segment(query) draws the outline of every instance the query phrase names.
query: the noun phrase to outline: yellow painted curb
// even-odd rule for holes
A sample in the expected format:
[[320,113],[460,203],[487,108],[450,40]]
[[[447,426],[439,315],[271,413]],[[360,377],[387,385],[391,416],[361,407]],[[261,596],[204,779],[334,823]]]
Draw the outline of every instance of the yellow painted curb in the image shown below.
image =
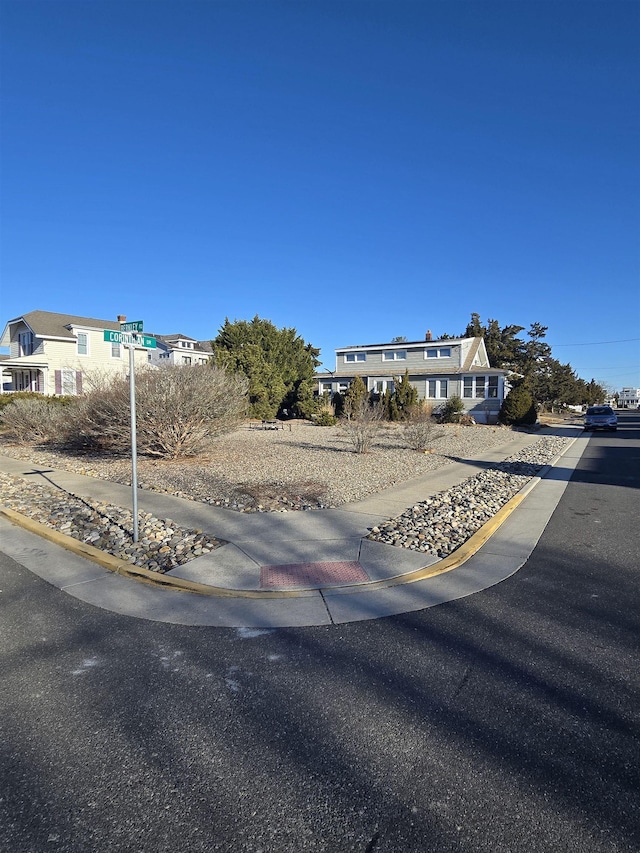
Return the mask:
[[237,591],[231,589],[216,587],[189,580],[169,576],[140,567],[114,557],[92,546],[54,530],[43,524],[8,508],[0,507],[0,516],[4,516],[9,521],[64,548],[85,558],[116,574],[136,580],[169,589],[219,597],[276,598],[301,597],[302,590],[282,591],[241,590]]
[[[56,531],[41,523],[10,509],[0,507],[0,515],[15,524],[95,563],[116,574],[166,589],[216,597],[259,599],[282,599],[307,597],[314,592],[322,592],[322,588],[310,588],[290,590],[235,590],[206,584],[166,575],[136,566],[115,557],[65,534]],[[450,571],[460,566],[478,551],[522,501],[534,483],[532,483],[504,505],[493,518],[486,523],[451,555],[430,566],[383,580],[333,586],[324,589],[333,592],[356,592],[373,591],[416,582]]]
[[[390,578],[383,580],[359,584],[369,590],[384,589],[399,585],[410,584],[448,572],[460,566],[473,556],[497,530],[524,499],[527,493],[523,491],[518,493],[505,504],[492,519],[485,523],[482,527],[451,554],[435,564]],[[356,585],[350,585],[356,590]],[[346,587],[341,587],[337,589],[346,589]]]

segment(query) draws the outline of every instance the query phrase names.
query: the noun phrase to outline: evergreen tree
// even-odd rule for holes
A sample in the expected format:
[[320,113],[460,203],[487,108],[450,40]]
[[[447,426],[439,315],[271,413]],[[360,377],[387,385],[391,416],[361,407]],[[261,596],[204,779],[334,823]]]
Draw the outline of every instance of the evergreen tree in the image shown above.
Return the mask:
[[510,390],[502,405],[499,418],[501,422],[507,425],[532,424],[536,422],[537,416],[536,407],[530,392],[522,382]]
[[319,350],[306,343],[293,328],[278,329],[271,321],[262,319],[256,315],[252,321],[235,321],[231,323],[227,318],[212,343],[215,364],[231,372],[243,374],[249,382],[250,415],[260,418],[271,418],[277,415],[310,416],[309,406],[313,407],[313,375],[318,362]]
[[351,418],[355,412],[360,410],[368,395],[367,389],[362,378],[356,375],[343,395],[343,401],[342,410],[347,418]]
[[394,392],[386,394],[386,409],[387,417],[391,420],[406,420],[413,406],[415,406],[418,400],[418,390],[410,383],[408,369],[402,377],[394,377]]

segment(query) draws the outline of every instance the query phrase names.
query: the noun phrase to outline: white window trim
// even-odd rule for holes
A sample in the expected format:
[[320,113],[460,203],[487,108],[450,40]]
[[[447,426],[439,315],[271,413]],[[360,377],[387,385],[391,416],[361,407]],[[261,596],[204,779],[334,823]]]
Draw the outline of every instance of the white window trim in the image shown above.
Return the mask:
[[[429,360],[438,358],[447,358],[447,359],[452,357],[452,349],[449,345],[449,347],[428,347],[424,349],[424,358]],[[435,353],[435,355],[431,355],[428,353]]]
[[[426,399],[434,399],[438,400],[443,399],[448,399],[449,383],[449,379],[426,379]],[[430,383],[435,382],[435,393],[432,397],[430,394]],[[443,393],[443,382],[444,384],[444,389],[446,393]]]
[[366,362],[366,353],[357,352],[355,353],[344,353],[344,362],[347,363]]
[[[78,332],[76,338],[77,343],[76,346],[76,352],[79,357],[89,357],[90,353],[90,337],[88,332]],[[86,352],[80,352],[80,336],[84,336],[86,340]]]
[[61,394],[65,396],[72,396],[77,394],[77,387],[76,370],[69,368],[62,368],[60,376],[61,386]]
[[26,330],[28,331],[18,332],[18,348],[20,357],[31,355],[33,355],[35,349],[33,332]]
[[[487,375],[463,375],[462,382],[462,399],[491,399],[495,400],[499,399],[500,385],[499,380],[499,376]],[[472,384],[472,395],[465,394],[465,380],[471,380]],[[489,395],[492,380],[495,384],[495,395]]]
[[407,353],[406,349],[404,350],[386,350],[382,352],[382,361],[406,361],[407,357]]
[[[394,379],[368,378],[367,389],[369,393],[384,394],[388,389],[392,394],[395,389],[395,383]],[[376,386],[382,386],[379,388]]]

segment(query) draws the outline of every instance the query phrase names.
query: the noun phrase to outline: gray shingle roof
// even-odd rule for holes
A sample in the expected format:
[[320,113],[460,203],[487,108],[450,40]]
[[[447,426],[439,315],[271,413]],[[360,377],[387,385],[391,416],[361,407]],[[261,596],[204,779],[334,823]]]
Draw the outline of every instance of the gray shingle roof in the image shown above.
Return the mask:
[[120,322],[37,310],[22,315],[9,321],[8,325],[24,320],[36,335],[46,337],[71,338],[68,326],[72,325],[79,326],[120,330]]

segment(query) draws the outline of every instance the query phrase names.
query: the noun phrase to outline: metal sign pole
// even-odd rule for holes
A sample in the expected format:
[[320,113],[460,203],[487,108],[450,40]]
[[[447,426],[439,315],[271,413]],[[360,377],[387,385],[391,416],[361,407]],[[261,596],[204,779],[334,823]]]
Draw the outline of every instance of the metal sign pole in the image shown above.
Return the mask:
[[131,431],[132,473],[132,493],[133,515],[133,541],[137,544],[139,537],[137,495],[137,455],[136,432],[135,382],[135,362],[134,360],[135,348],[134,344],[130,344],[129,350],[130,401]]

